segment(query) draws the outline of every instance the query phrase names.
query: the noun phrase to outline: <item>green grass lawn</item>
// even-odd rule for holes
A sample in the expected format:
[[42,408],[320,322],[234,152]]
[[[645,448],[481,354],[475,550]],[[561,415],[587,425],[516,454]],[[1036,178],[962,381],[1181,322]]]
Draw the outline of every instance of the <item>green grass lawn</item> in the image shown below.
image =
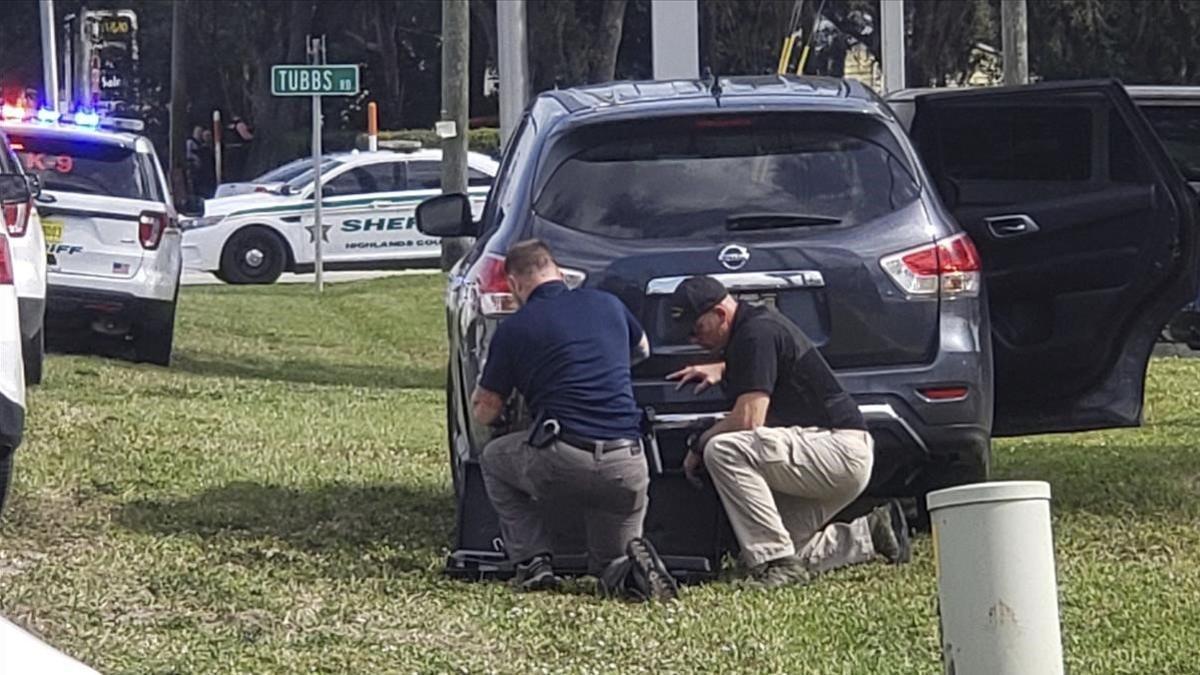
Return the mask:
[[[0,524],[0,612],[104,672],[169,673],[599,672],[940,673],[934,575],[928,538],[918,541],[915,563],[899,570],[874,564],[835,573],[806,588],[754,593],[720,583],[688,589],[672,606],[624,605],[575,594],[517,596],[500,584],[462,584],[439,576],[453,524],[453,505],[445,457],[442,400],[444,345],[441,280],[433,275],[335,285],[318,301],[309,287],[185,289],[181,296],[176,364],[169,370],[85,356],[52,356],[44,386],[32,392],[27,443],[17,452],[15,492]],[[997,476],[1051,481],[1066,656],[1073,673],[1185,673],[1200,668],[1200,361],[1156,360],[1151,371],[1146,428],[999,442],[995,450]]]

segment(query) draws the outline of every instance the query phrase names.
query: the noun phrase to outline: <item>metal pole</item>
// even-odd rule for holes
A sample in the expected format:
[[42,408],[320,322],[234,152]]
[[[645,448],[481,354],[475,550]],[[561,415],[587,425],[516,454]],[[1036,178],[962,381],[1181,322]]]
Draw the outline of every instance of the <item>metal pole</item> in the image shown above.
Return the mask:
[[[314,265],[317,293],[323,293],[323,246],[324,230],[322,220],[322,207],[323,195],[321,171],[322,140],[321,97],[315,94],[312,98],[312,148],[314,179],[314,205],[313,236],[315,251],[315,260]],[[312,38],[310,44],[310,60],[313,65],[322,65],[324,58],[324,37]]]
[[903,0],[880,0],[882,29],[881,40],[881,48],[883,65],[883,90],[885,94],[906,88],[905,59],[905,21]]
[[498,54],[501,143],[502,148],[507,147],[508,141],[517,127],[529,98],[527,30],[526,15],[526,0],[507,0],[496,4],[497,33],[499,37]]
[[376,102],[373,101],[368,103],[367,111],[368,115],[368,149],[373,152],[378,150],[378,108]]
[[42,0],[39,4],[42,48],[44,103],[53,110],[59,110],[59,90],[56,41],[53,0]]
[[699,77],[699,25],[697,0],[651,0],[651,38],[653,77],[658,80],[671,79],[695,79]]
[[185,140],[189,134],[188,121],[186,114],[188,96],[187,95],[185,60],[186,56],[184,40],[187,33],[187,0],[176,0],[172,6],[171,45],[171,64],[169,131],[170,135],[169,144],[170,168],[173,179],[182,181],[186,165]]
[[221,116],[219,110],[214,109],[212,115],[213,137],[214,165],[215,180],[218,185],[222,182],[222,168],[223,164],[222,157],[222,135]]
[[[442,102],[441,121],[452,123],[454,135],[442,138],[441,190],[443,194],[467,194],[468,113],[469,89],[469,0],[445,0],[442,4],[442,58],[441,91]],[[442,239],[441,264],[443,271],[449,270],[467,251],[472,241],[469,237],[452,237]]]
[[1002,0],[1001,6],[1003,76],[1005,85],[1020,85],[1029,83],[1028,64],[1027,6],[1026,0]]

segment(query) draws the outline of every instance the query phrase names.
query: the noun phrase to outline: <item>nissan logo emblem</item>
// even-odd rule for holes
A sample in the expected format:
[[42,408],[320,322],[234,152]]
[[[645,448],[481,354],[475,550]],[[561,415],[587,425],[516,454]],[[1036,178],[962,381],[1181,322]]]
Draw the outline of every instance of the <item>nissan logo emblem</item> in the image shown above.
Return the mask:
[[730,270],[738,270],[745,266],[750,257],[750,253],[745,247],[738,245],[728,245],[721,250],[717,257],[718,261],[726,268]]

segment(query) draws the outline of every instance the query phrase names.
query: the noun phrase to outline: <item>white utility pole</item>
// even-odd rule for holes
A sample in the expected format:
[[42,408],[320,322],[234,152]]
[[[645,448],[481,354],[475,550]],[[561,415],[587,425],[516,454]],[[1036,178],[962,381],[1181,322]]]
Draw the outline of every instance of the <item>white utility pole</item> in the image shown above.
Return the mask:
[[43,72],[44,103],[53,110],[59,110],[59,88],[53,0],[39,0]]
[[905,29],[904,0],[880,0],[881,14],[881,48],[883,64],[883,93],[886,94],[906,88],[905,61]]
[[1029,83],[1028,62],[1027,8],[1026,0],[1002,0],[1001,6],[1003,76],[1005,85],[1022,85]]
[[506,148],[509,140],[519,123],[529,98],[527,44],[526,0],[501,0],[496,6],[498,46],[499,106],[501,137],[501,147]]
[[699,29],[697,0],[651,0],[651,15],[653,76],[655,80],[676,79],[697,79],[699,75]]

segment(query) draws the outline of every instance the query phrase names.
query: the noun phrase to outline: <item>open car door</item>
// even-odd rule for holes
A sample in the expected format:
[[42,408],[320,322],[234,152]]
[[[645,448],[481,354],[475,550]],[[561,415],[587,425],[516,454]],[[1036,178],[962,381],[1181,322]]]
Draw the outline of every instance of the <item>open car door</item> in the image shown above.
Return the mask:
[[995,367],[995,435],[1012,435],[1138,425],[1141,418],[1146,367],[1159,330],[1181,306],[1196,297],[1198,257],[1195,198],[1151,128],[1117,81],[1102,81],[1045,84],[924,94],[917,98],[911,132],[943,201],[975,242],[982,258],[989,304]]

